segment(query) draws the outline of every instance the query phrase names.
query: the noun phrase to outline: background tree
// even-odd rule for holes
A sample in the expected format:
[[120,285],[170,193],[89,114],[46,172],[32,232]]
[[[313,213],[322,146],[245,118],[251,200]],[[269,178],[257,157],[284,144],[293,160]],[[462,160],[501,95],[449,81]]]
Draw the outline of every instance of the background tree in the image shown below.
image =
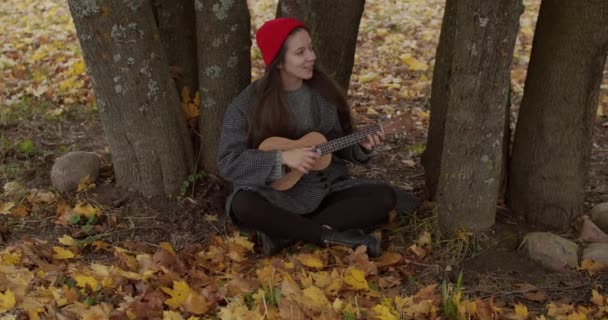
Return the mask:
[[168,64],[155,23],[151,5],[149,1],[129,2],[114,0],[84,1],[69,0],[69,5],[95,92],[106,139],[111,149],[116,180],[119,185],[142,192],[147,195],[174,194],[191,171],[193,164],[193,154],[186,126],[179,109],[179,100],[169,75]]
[[583,207],[585,182],[591,150],[591,140],[603,70],[608,50],[608,2],[604,0],[574,1],[543,0],[541,4],[519,118],[516,129],[511,164],[510,185],[510,204],[515,212],[524,216],[531,222],[555,228],[565,229],[575,217],[582,213]]
[[251,46],[250,29],[250,17],[246,0],[227,1],[213,0],[200,0],[195,2],[198,40],[199,83],[201,95],[201,107],[200,124],[202,165],[205,171],[212,172],[217,172],[217,151],[220,132],[225,110],[235,96],[251,82],[251,69],[250,50]]
[[469,230],[485,230],[494,224],[497,196],[500,184],[505,116],[505,108],[509,99],[510,69],[520,16],[523,11],[521,0],[508,0],[492,1],[474,0],[462,1],[448,0],[446,4],[433,77],[431,100],[431,117],[427,147],[423,158],[429,190],[437,206],[440,227],[443,231],[452,232],[462,228]]
[[198,90],[197,42],[194,5],[194,1],[190,0],[176,0],[172,1],[154,0],[154,9],[157,24],[161,38],[162,43],[166,53],[172,77],[175,81],[178,92],[181,93],[185,86],[192,95]]
[[277,7],[277,17],[289,16],[295,17],[304,22],[311,31],[318,60],[326,72],[333,77],[342,88],[347,92],[354,62],[354,58],[359,25],[365,4],[365,0],[334,0],[330,1],[318,0],[280,0]]

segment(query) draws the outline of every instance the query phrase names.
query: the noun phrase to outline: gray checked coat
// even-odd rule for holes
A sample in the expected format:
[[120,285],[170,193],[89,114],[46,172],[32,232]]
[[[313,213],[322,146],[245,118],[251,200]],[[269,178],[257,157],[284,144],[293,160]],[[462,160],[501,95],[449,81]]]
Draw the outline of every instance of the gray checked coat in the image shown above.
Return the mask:
[[[232,194],[228,197],[226,209],[229,217],[232,198],[236,192],[245,189],[257,192],[273,204],[288,211],[298,214],[306,214],[314,211],[329,193],[372,181],[353,178],[349,176],[345,160],[360,164],[369,160],[369,155],[363,152],[358,144],[333,153],[331,164],[325,170],[312,172],[302,177],[294,187],[285,191],[274,190],[269,186],[273,181],[281,177],[280,162],[277,151],[264,151],[248,148],[247,141],[248,115],[254,107],[254,83],[246,88],[240,95],[236,97],[226,111],[219,144],[218,163],[220,173],[224,178],[233,183],[234,188]],[[297,125],[296,136],[300,137],[311,131],[320,132],[329,140],[342,136],[342,129],[338,119],[337,109],[323,98],[315,91],[304,85],[298,94],[288,94],[287,99],[290,108],[294,113]]]

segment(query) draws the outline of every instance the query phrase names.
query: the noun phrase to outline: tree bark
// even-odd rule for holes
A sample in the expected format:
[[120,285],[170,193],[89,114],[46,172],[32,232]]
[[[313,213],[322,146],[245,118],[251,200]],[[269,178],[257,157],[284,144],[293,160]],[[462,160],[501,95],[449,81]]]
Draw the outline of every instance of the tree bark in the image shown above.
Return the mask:
[[178,0],[172,1],[154,0],[154,5],[156,16],[156,20],[163,46],[168,59],[172,78],[174,79],[177,89],[180,94],[186,86],[190,93],[194,94],[198,89],[197,40],[194,5],[194,1],[190,0]]
[[492,1],[474,0],[462,1],[448,0],[438,50],[431,97],[431,126],[424,161],[430,187],[434,189],[434,199],[437,207],[440,229],[450,234],[461,228],[474,231],[485,230],[494,224],[502,161],[505,109],[508,99],[510,79],[510,69],[518,26],[519,17],[523,10],[521,0],[502,0]]
[[168,65],[155,24],[151,6],[148,1],[130,2],[115,0],[84,1],[68,0],[69,5],[94,89],[105,135],[112,152],[112,159],[117,183],[122,186],[139,191],[146,195],[175,194],[193,167],[193,154],[185,122],[179,108],[179,100],[169,75]]
[[540,9],[522,103],[516,128],[511,162],[510,191],[510,204],[515,213],[525,216],[529,222],[557,229],[566,229],[575,217],[581,214],[583,209],[585,183],[591,149],[591,140],[603,70],[608,50],[608,4],[605,0],[571,1],[543,0]]
[[345,93],[348,91],[353,65],[359,26],[362,14],[364,10],[365,0],[280,0],[277,9],[277,17],[295,17],[305,23],[310,30],[313,41],[321,67],[338,83]]
[[217,0],[197,0],[195,3],[198,41],[199,83],[201,95],[201,113],[200,117],[201,145],[201,163],[204,169],[209,172],[217,173],[217,145],[225,111],[230,102],[251,82],[251,71],[250,50],[251,46],[250,29],[250,17],[246,0],[221,1]]
[[441,166],[440,165],[443,152],[446,120],[446,115],[448,106],[450,89],[453,81],[451,72],[454,56],[456,42],[455,35],[457,8],[456,1],[446,1],[440,34],[440,37],[436,53],[436,59],[431,87],[431,96],[430,100],[431,110],[426,148],[421,157],[421,161],[425,169],[426,192],[431,200],[435,199]]

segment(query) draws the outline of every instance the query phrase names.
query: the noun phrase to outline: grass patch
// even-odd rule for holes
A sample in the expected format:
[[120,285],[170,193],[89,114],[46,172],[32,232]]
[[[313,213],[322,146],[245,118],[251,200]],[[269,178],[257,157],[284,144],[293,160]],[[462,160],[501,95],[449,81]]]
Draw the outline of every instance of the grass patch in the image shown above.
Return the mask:
[[23,97],[17,104],[6,106],[0,109],[0,126],[12,126],[24,121],[29,121],[37,119],[48,121],[71,121],[91,117],[96,117],[98,113],[97,105],[83,105],[57,106],[51,103],[37,100],[29,97]]

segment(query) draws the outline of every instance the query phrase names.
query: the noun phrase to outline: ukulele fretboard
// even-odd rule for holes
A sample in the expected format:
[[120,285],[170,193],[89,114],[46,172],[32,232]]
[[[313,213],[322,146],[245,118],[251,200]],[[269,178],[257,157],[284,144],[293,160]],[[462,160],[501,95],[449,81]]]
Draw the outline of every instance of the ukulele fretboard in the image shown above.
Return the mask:
[[382,130],[380,124],[374,124],[376,125],[371,125],[358,130],[351,134],[317,145],[317,150],[319,150],[321,155],[325,155],[350,146],[355,144],[364,139],[369,135],[378,132]]

